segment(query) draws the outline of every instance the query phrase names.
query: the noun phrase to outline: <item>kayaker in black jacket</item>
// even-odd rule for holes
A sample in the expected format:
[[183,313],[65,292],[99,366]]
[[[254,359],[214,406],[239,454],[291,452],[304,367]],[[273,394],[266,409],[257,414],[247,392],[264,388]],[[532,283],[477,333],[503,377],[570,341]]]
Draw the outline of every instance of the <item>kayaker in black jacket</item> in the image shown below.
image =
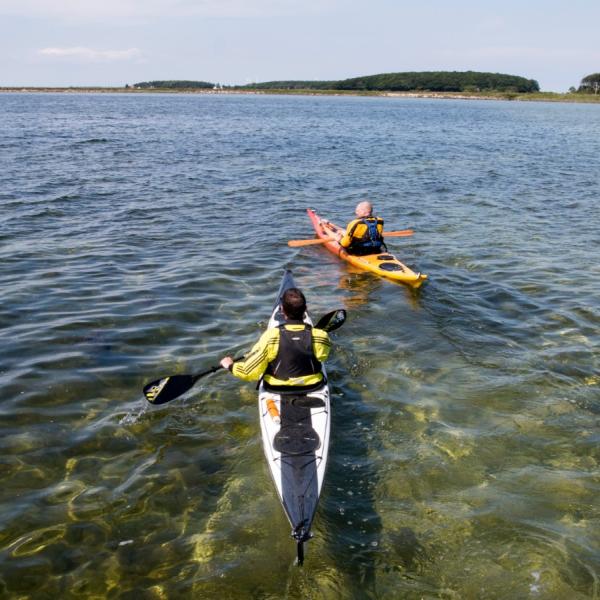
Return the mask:
[[282,295],[281,308],[286,321],[278,327],[268,328],[260,338],[243,361],[234,362],[230,356],[224,357],[220,362],[222,367],[231,371],[234,376],[247,381],[256,381],[262,377],[266,388],[289,390],[315,388],[324,380],[321,365],[328,357],[331,345],[327,332],[307,325],[302,321],[306,308],[306,301],[302,292],[296,288],[290,288]]
[[343,248],[350,254],[359,255],[379,254],[383,251],[387,251],[384,241],[383,235],[384,219],[372,215],[373,209],[371,202],[365,200],[360,202],[356,207],[355,212],[356,218],[351,221],[347,226],[345,234],[338,233],[338,241]]

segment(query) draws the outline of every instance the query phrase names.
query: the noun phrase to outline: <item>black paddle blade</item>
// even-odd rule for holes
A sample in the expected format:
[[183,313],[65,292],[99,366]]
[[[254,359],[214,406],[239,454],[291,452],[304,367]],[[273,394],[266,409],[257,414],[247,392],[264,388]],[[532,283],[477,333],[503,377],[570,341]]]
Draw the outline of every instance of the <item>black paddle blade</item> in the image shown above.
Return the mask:
[[327,314],[322,317],[315,326],[316,328],[324,330],[328,332],[334,331],[343,325],[346,319],[347,314],[345,309],[338,309]]
[[167,377],[151,382],[144,387],[143,392],[147,400],[154,405],[158,405],[166,403],[178,397],[190,389],[194,385],[196,378],[190,375],[175,375]]

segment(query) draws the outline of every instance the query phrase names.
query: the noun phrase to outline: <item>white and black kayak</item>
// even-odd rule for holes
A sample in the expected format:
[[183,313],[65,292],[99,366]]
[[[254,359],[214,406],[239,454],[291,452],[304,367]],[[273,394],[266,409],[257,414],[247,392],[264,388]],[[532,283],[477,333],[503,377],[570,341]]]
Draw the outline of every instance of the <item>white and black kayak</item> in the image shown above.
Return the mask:
[[[269,392],[261,382],[259,386],[258,404],[264,451],[271,474],[285,512],[292,527],[292,537],[297,541],[298,564],[302,564],[304,555],[303,544],[312,537],[311,528],[322,487],[327,463],[330,434],[330,395],[325,376],[323,385],[311,392]],[[277,297],[274,309],[268,324],[269,328],[277,327],[285,322],[280,306],[281,295],[288,289],[295,286],[291,271],[286,269]],[[313,325],[310,317],[305,313],[304,322]]]

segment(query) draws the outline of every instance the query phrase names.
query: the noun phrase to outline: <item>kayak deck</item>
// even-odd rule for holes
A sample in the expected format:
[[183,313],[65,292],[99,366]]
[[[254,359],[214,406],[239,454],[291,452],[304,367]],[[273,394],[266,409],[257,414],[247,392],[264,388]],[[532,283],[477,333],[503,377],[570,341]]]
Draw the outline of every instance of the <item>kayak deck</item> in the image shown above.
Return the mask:
[[427,278],[426,274],[415,272],[396,258],[393,254],[386,252],[363,256],[349,254],[337,241],[337,234],[345,231],[339,227],[319,216],[311,209],[307,209],[307,213],[319,238],[331,240],[324,244],[329,251],[357,267],[377,274],[383,277],[406,284],[416,289],[420,287]]
[[[279,394],[272,394],[261,388],[259,395],[259,407],[264,451],[272,477],[285,512],[292,527],[292,536],[298,542],[304,542],[312,537],[310,530],[317,506],[322,486],[328,451],[330,426],[329,397],[328,386],[324,386],[321,390],[300,396],[287,396]],[[276,423],[271,414],[274,405],[279,413],[280,423]]]
[[[326,382],[319,388],[308,393],[275,393],[266,389],[262,381],[259,387],[258,404],[264,452],[271,475],[286,515],[292,527],[292,537],[296,540],[298,548],[298,564],[303,562],[303,544],[312,537],[311,528],[323,483],[328,454],[330,431],[330,399],[328,386]],[[276,327],[283,323],[284,319],[279,306],[281,296],[285,290],[295,285],[290,271],[286,271],[268,327]],[[309,315],[305,315],[304,321],[312,325]]]

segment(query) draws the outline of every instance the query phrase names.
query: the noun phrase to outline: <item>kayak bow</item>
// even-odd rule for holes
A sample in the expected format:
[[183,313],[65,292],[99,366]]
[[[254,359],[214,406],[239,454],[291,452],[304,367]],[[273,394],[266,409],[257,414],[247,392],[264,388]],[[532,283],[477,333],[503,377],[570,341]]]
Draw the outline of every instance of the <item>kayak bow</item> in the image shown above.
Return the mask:
[[[266,390],[262,382],[259,387],[258,404],[264,452],[270,472],[286,515],[292,527],[291,535],[296,540],[298,565],[302,565],[304,556],[304,543],[312,537],[311,528],[323,483],[327,461],[330,433],[330,401],[329,388],[326,382],[317,389],[308,393],[274,393]],[[295,286],[291,271],[286,269],[277,297],[273,312],[268,324],[268,328],[277,327],[285,321],[280,306],[281,295],[288,289]],[[312,324],[309,316],[305,313],[304,322]]]
[[351,255],[338,243],[336,237],[339,232],[343,234],[344,230],[316,214],[311,208],[306,210],[319,239],[330,240],[324,243],[325,247],[335,255],[361,269],[369,271],[381,276],[406,284],[416,289],[420,287],[427,278],[427,275],[413,271],[390,253],[386,252],[363,256]]

